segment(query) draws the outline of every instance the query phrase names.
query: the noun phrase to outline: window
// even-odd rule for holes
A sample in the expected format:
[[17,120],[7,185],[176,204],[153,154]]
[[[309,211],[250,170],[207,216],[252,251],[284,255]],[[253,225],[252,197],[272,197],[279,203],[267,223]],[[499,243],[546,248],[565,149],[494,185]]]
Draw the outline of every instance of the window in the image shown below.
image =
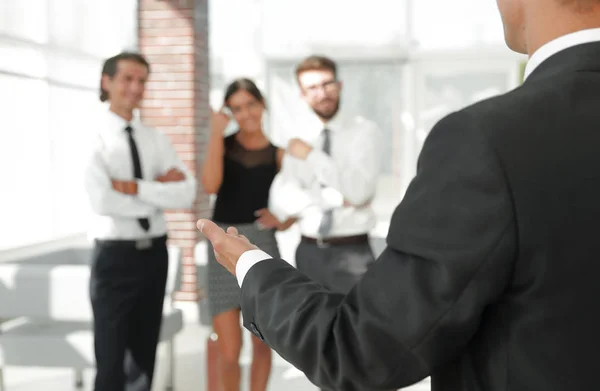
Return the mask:
[[107,0],[100,2],[84,0],[0,0],[0,105],[3,110],[0,138],[0,163],[4,169],[3,181],[0,191],[0,250],[51,240],[85,231],[89,209],[82,181],[82,169],[86,151],[82,146],[87,144],[90,133],[86,126],[94,123],[101,108],[98,98],[98,89],[102,60],[125,48],[130,49],[136,46],[137,0]]
[[29,77],[42,78],[46,76],[47,72],[46,59],[43,51],[40,47],[9,38],[0,35],[0,72],[23,75]]
[[47,16],[48,10],[48,0],[0,0],[0,34],[9,36],[23,40],[39,43],[43,43],[47,42],[48,36],[48,20]]
[[53,221],[53,230],[57,236],[71,235],[79,232],[87,225],[88,211],[87,197],[83,187],[83,163],[86,159],[87,147],[91,134],[90,125],[97,122],[98,106],[90,103],[97,101],[97,94],[93,91],[75,89],[55,86],[51,86],[49,90],[49,119],[52,160],[51,178],[53,193],[52,201]]
[[3,169],[2,187],[0,198],[0,215],[3,221],[0,225],[0,248],[16,247],[31,242],[47,240],[52,224],[52,211],[49,205],[49,198],[51,188],[49,164],[50,160],[50,144],[48,126],[47,84],[39,80],[0,75],[0,103],[3,107],[2,124],[3,130],[0,134],[0,158]]
[[444,0],[412,0],[412,13],[413,35],[420,49],[452,49],[470,47],[477,45],[504,45],[502,25],[496,3],[491,1],[471,0],[450,1]]

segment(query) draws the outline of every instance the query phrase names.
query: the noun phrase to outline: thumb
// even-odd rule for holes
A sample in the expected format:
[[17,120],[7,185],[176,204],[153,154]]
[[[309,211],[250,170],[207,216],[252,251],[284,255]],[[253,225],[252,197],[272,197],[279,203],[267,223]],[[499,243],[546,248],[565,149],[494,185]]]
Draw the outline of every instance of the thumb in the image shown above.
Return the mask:
[[225,231],[213,222],[207,219],[200,219],[197,223],[197,227],[204,236],[213,244],[220,239],[222,239],[226,236]]
[[254,212],[254,215],[258,217],[262,216],[267,210],[266,208],[262,208],[264,209],[260,209]]

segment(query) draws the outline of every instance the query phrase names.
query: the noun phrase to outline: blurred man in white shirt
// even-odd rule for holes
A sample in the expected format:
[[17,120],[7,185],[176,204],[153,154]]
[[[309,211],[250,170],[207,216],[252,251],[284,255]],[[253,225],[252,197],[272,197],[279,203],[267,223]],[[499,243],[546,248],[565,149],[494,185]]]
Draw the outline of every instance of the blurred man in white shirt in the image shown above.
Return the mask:
[[376,219],[370,203],[374,197],[381,160],[380,135],[377,127],[373,122],[342,110],[340,104],[341,82],[337,77],[337,64],[330,59],[322,56],[312,56],[303,60],[295,69],[302,96],[319,119],[320,132],[317,139],[310,143],[294,138],[289,143],[281,172],[272,186],[270,209],[282,221],[292,217],[297,217],[302,237],[296,253],[297,268],[333,291],[348,292],[375,259],[369,241],[368,233],[375,225]]
[[[105,61],[102,72],[100,100],[109,102],[110,109],[97,127],[85,172],[85,186],[94,215],[90,233],[95,240],[90,288],[90,294],[94,317],[95,351],[97,370],[94,391],[123,391],[127,382],[127,390],[150,391],[155,363],[155,358],[161,323],[168,265],[167,230],[163,210],[174,208],[191,208],[196,195],[196,181],[179,158],[166,135],[143,124],[134,114],[143,97],[150,66],[143,56],[136,53],[122,53]],[[124,371],[125,351],[132,360],[126,377]]]

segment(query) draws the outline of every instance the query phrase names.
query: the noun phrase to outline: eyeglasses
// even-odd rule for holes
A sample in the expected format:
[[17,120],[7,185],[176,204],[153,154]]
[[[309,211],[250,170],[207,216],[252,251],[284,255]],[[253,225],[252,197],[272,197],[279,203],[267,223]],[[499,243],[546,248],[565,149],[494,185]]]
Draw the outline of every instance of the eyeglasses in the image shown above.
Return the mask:
[[335,80],[332,80],[326,81],[320,84],[312,85],[307,86],[303,88],[306,93],[315,95],[318,91],[322,90],[326,93],[332,92],[335,91],[338,85],[338,81],[334,79]]

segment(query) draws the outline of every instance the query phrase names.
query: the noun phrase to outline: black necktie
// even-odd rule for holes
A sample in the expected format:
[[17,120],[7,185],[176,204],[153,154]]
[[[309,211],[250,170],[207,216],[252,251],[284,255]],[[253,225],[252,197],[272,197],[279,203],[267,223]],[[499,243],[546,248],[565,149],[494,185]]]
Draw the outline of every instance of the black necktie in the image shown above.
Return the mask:
[[[333,209],[328,209],[323,212],[323,216],[320,223],[318,230],[319,233],[322,237],[327,236],[332,227],[333,219]],[[324,136],[323,146],[322,151],[329,155],[331,154],[331,149],[330,130],[326,128],[323,130]]]
[[[129,144],[132,157],[133,166],[134,170],[134,177],[137,179],[142,179],[142,171],[140,159],[136,143],[132,135],[133,131],[132,127],[129,125],[124,129],[127,131]],[[146,231],[148,231],[150,227],[149,218],[139,218],[138,221],[141,227]]]

